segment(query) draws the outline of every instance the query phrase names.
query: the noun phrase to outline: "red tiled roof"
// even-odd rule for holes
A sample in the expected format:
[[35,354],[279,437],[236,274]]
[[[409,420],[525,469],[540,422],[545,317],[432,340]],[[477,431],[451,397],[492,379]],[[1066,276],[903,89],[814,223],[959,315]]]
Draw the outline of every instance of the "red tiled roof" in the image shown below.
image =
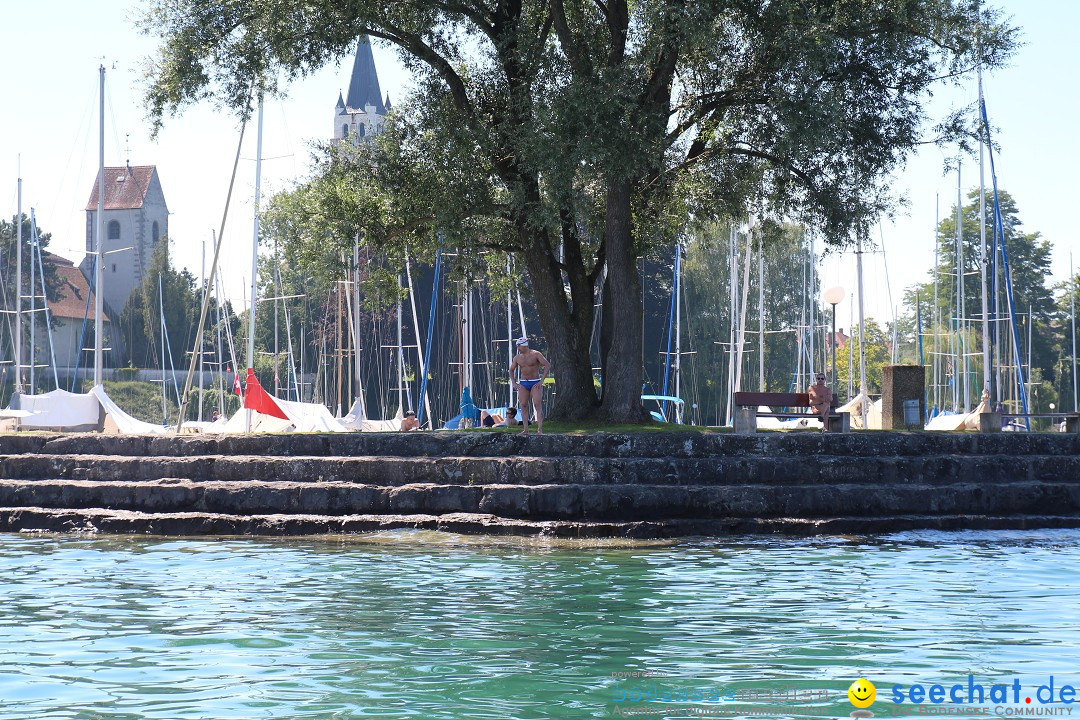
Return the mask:
[[[59,298],[49,303],[49,311],[53,317],[82,319],[86,313],[88,322],[95,319],[94,307],[95,303],[94,296],[90,291],[87,281],[79,269],[70,264],[66,265],[57,263],[56,272],[61,281],[59,289]],[[111,322],[106,313],[102,318],[104,322]],[[89,309],[87,313],[87,297],[88,293],[90,297]]]
[[[131,166],[129,167],[108,167],[104,169],[106,179],[105,192],[105,209],[134,209],[142,207],[145,196],[150,184],[151,178],[155,170],[155,166]],[[99,193],[99,176],[95,181],[86,210],[93,211],[97,209]]]

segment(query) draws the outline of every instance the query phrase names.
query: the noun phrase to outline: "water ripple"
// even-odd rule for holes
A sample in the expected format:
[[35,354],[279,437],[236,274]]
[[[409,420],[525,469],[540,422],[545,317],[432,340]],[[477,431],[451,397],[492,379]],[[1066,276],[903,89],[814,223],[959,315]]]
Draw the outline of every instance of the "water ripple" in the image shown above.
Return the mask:
[[[809,702],[845,716],[851,710],[842,691],[860,674],[900,683],[1011,676],[1038,678],[1071,672],[1080,644],[1080,580],[1072,569],[1080,559],[1080,533],[1050,532],[906,533],[876,538],[710,540],[648,545],[555,543],[398,532],[345,540],[154,539],[123,537],[0,536],[0,720],[34,718],[610,718],[620,691],[656,687],[748,693],[755,697],[787,686],[828,696]],[[616,673],[662,672],[662,679],[614,679]]]

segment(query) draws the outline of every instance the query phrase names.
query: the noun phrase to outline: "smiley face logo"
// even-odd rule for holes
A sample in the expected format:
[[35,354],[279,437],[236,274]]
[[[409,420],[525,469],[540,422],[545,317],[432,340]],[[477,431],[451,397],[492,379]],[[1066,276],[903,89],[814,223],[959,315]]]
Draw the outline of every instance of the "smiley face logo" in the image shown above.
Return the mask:
[[873,704],[876,698],[876,688],[872,683],[863,678],[860,678],[852,683],[848,690],[848,695],[850,703],[857,708],[866,708]]

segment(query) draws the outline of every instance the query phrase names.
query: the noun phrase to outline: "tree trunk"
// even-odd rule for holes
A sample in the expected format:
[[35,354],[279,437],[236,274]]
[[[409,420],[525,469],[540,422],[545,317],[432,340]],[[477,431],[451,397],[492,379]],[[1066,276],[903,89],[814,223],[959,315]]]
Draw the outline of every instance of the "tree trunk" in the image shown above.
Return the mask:
[[590,345],[593,311],[591,294],[587,302],[568,302],[561,271],[551,251],[547,236],[522,222],[519,231],[526,268],[533,290],[535,304],[548,349],[546,355],[552,365],[552,376],[557,378],[550,419],[575,420],[593,416],[599,404],[591,368]]
[[607,297],[610,302],[604,308],[605,328],[610,328],[610,335],[603,341],[608,350],[604,365],[603,396],[599,414],[602,419],[616,423],[635,423],[644,422],[646,415],[640,400],[643,376],[642,357],[643,342],[641,324],[641,288],[632,233],[631,204],[631,181],[626,178],[614,178],[608,184],[605,224],[605,236],[607,267]]

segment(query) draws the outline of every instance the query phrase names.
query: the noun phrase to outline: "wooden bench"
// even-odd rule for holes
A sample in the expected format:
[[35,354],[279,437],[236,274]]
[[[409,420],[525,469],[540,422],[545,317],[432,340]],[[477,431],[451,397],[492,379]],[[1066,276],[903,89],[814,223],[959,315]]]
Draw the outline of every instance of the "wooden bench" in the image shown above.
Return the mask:
[[1001,432],[1003,423],[1002,419],[1009,418],[1023,421],[1034,418],[1047,418],[1059,425],[1063,422],[1065,426],[1065,432],[1075,434],[1080,433],[1080,413],[1008,413],[994,411],[980,414],[980,432]]
[[[768,413],[758,412],[758,406],[793,408],[810,408],[809,393],[736,392],[734,398],[735,409],[734,426],[735,432],[741,434],[752,434],[757,432],[757,417],[774,417],[808,419],[820,419],[820,415],[801,412],[776,412]],[[837,399],[834,393],[828,421],[828,432],[850,432],[850,413],[837,411]]]

